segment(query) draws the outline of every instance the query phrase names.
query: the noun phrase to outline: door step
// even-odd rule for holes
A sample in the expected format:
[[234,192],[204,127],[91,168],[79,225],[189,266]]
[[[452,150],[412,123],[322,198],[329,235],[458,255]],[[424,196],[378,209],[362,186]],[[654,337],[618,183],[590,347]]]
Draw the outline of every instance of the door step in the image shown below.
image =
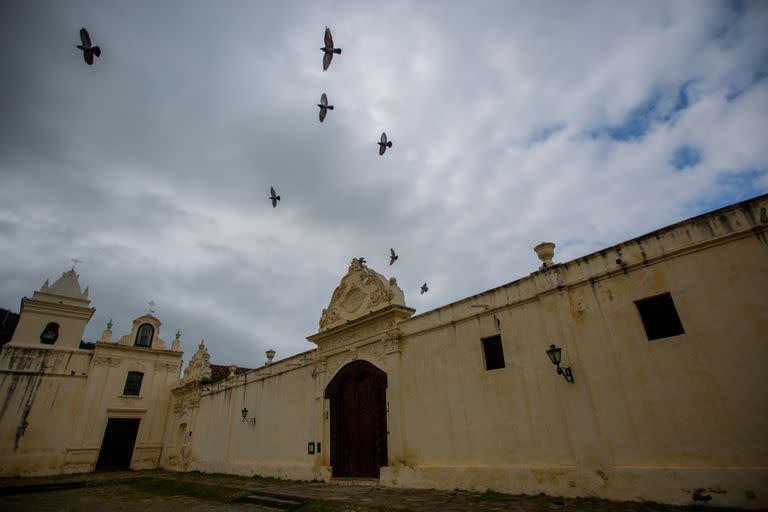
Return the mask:
[[303,499],[288,495],[284,495],[277,493],[257,491],[251,491],[251,494],[243,498],[242,501],[274,508],[277,509],[290,509],[299,506],[304,503]]
[[330,479],[329,483],[333,484],[342,485],[351,485],[374,486],[379,486],[380,482],[378,478],[345,477],[334,477]]

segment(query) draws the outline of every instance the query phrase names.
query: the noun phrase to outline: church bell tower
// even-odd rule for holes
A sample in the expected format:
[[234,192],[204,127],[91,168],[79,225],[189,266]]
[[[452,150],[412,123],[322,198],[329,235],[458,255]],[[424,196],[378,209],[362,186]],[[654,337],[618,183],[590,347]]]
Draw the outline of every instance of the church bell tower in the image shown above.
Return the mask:
[[39,291],[35,291],[32,298],[24,297],[21,302],[19,322],[12,338],[8,345],[14,346],[49,345],[61,348],[78,349],[87,324],[96,309],[89,307],[88,288],[82,291],[74,267],[70,270],[62,273],[61,277],[51,285],[47,279]]

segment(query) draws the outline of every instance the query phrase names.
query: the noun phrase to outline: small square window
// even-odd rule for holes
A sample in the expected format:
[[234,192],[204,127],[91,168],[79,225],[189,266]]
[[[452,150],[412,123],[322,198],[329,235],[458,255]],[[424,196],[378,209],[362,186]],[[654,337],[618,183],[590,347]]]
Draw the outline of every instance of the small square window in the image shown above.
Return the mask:
[[140,392],[141,385],[143,377],[143,373],[139,372],[128,372],[127,378],[125,384],[123,395],[134,396],[139,396]]
[[485,360],[486,370],[491,370],[503,368],[505,367],[503,349],[501,341],[501,336],[498,335],[481,339],[483,347]]
[[672,298],[670,293],[665,293],[657,296],[635,301],[637,307],[644,325],[648,340],[654,340],[684,334],[684,330],[677,312]]

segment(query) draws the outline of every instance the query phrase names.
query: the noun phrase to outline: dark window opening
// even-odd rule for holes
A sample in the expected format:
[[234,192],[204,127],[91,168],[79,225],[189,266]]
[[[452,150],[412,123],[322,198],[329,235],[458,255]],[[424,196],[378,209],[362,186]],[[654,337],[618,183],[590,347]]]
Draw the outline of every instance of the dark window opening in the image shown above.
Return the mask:
[[684,334],[684,330],[677,312],[672,298],[670,293],[665,293],[657,296],[635,301],[637,307],[644,325],[648,340],[654,340]]
[[59,323],[52,322],[47,324],[40,337],[40,342],[46,344],[54,344],[58,338],[59,334]]
[[135,396],[139,396],[140,392],[141,385],[143,377],[143,373],[139,372],[128,372],[127,378],[125,384],[123,395]]
[[138,329],[135,342],[135,346],[147,347],[151,347],[154,330],[153,326],[149,324],[142,324]]
[[485,359],[486,370],[492,370],[506,367],[505,366],[503,350],[501,340],[501,336],[498,335],[486,338],[483,338],[482,341]]

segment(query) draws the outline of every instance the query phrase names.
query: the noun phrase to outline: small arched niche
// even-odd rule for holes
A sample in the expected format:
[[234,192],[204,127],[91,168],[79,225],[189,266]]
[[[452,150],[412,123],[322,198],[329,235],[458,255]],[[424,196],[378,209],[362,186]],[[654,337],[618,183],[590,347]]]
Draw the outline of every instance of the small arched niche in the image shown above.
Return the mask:
[[148,323],[144,323],[139,326],[134,342],[134,346],[151,348],[155,330],[153,326]]

